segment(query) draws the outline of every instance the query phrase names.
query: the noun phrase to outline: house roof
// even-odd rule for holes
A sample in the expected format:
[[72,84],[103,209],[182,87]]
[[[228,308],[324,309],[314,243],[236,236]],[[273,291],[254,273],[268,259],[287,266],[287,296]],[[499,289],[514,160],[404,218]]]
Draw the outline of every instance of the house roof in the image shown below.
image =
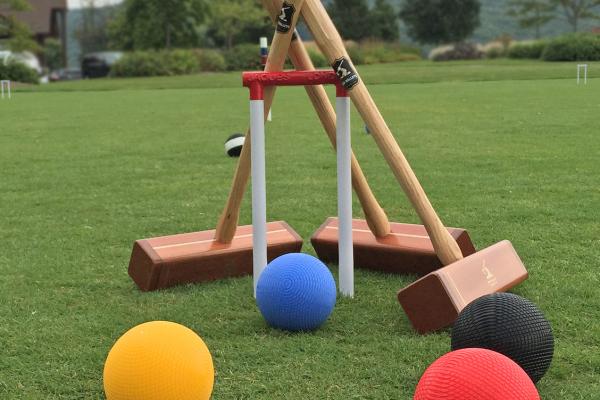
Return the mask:
[[0,7],[0,14],[15,16],[18,20],[26,24],[34,34],[50,34],[52,30],[51,21],[52,10],[67,10],[67,0],[29,0],[31,7],[31,11],[18,12],[6,11],[6,7]]

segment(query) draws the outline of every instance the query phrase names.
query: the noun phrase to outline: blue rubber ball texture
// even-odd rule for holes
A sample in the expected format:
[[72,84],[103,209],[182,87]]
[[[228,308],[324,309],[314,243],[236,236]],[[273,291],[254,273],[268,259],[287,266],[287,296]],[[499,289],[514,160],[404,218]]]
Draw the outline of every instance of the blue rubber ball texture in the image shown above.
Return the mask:
[[262,273],[257,284],[256,297],[258,308],[269,325],[275,328],[290,331],[311,331],[320,327],[327,319],[333,310],[336,302],[336,286],[334,278],[328,268],[318,259],[310,255],[299,253],[291,253],[279,257],[269,263]]

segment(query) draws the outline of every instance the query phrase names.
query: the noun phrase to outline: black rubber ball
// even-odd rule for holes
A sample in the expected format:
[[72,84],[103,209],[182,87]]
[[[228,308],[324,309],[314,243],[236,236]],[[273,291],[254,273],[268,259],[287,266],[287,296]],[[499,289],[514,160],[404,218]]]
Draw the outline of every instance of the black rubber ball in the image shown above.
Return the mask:
[[225,145],[225,150],[228,156],[233,157],[239,157],[241,153],[245,139],[245,134],[237,133],[232,135],[226,140]]
[[516,295],[508,293],[497,293],[478,298],[467,306],[459,315],[452,330],[452,351],[467,348],[482,348],[496,351],[510,358],[522,367],[534,383],[538,382],[545,374],[549,368],[553,357],[554,349],[554,339],[551,327],[549,323],[537,306],[528,300]]

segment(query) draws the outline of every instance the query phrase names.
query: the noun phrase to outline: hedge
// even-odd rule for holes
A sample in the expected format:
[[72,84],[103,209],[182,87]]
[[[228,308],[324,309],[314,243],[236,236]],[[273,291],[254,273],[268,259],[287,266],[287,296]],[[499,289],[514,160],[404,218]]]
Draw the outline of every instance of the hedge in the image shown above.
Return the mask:
[[227,70],[227,65],[225,59],[223,55],[220,51],[216,50],[206,49],[196,49],[194,51],[199,63],[199,67],[201,71],[219,72]]
[[[209,71],[236,71],[261,69],[260,59],[258,46],[254,44],[242,44],[225,51],[206,49],[188,49],[153,51],[137,51],[127,53],[111,67],[111,76],[118,77],[164,76],[190,74]],[[347,48],[355,64],[369,64],[416,60],[420,59],[420,49],[392,43],[376,42],[367,42],[359,44],[353,43]],[[328,61],[319,50],[311,43],[307,43],[307,50],[316,68],[328,68]],[[290,64],[286,64],[286,68],[292,68]]]
[[224,53],[227,69],[232,71],[251,70],[259,69],[261,65],[260,60],[259,50],[257,45],[248,43],[235,46],[231,49],[225,51]]
[[418,48],[408,46],[397,43],[392,43],[376,41],[366,41],[359,44],[354,43],[347,46],[348,52],[355,65],[368,64],[375,64],[421,60],[420,51]]
[[488,59],[495,59],[505,57],[507,56],[507,49],[504,43],[498,40],[494,41],[488,43],[481,48],[484,54],[484,57]]
[[208,49],[186,49],[154,51],[136,51],[127,53],[111,67],[111,76],[120,77],[165,76],[191,74],[202,72],[216,72],[228,70],[238,70],[255,69],[259,67],[260,59],[256,45],[247,44],[238,46],[224,52]]
[[513,44],[509,47],[508,53],[508,57],[514,59],[540,59],[548,43],[545,41],[528,41],[524,42],[517,42]]
[[443,61],[468,60],[483,59],[484,53],[477,44],[470,43],[462,42],[464,43],[458,43],[454,45],[443,46],[430,50],[429,59],[433,61]]
[[188,74],[198,72],[200,68],[199,61],[193,52],[188,50],[176,50],[172,51],[142,51],[127,53],[112,66],[111,71],[111,76],[122,77],[162,76]]
[[579,33],[566,35],[556,38],[550,41],[545,48],[541,56],[543,60],[550,61],[600,61],[600,35],[589,33]]
[[37,84],[39,83],[39,77],[36,71],[21,63],[14,61],[10,61],[5,64],[0,61],[0,80],[9,80],[17,82]]

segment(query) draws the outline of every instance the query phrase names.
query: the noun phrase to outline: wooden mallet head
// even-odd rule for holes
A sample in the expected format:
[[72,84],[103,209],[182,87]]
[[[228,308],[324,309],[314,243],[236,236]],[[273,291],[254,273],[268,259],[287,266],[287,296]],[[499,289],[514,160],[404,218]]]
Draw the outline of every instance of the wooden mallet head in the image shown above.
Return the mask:
[[503,241],[487,248],[429,274],[398,292],[398,299],[412,324],[419,333],[425,333],[441,329],[453,324],[461,310],[475,299],[488,294],[505,291],[523,282],[528,276],[526,269],[512,245],[509,241]]

